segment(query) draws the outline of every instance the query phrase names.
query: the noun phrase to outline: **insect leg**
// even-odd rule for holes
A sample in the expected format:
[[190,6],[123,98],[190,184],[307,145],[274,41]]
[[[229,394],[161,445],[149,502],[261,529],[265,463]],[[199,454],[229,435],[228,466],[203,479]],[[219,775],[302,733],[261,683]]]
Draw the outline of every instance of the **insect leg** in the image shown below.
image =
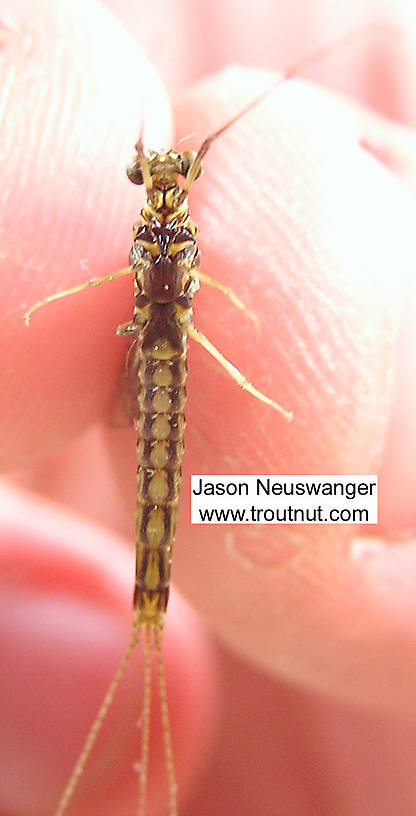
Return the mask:
[[260,401],[272,407],[284,416],[289,423],[293,418],[293,412],[286,410],[276,402],[255,388],[233,364],[224,357],[221,353],[209,340],[204,334],[200,332],[191,324],[187,328],[187,332],[191,338],[201,345],[207,352],[213,356],[229,375],[241,388],[249,393]]
[[229,298],[234,305],[245,313],[247,317],[251,320],[258,326],[260,325],[260,320],[254,313],[250,311],[229,286],[224,285],[198,270],[196,276],[201,282],[221,292]]
[[141,327],[135,321],[129,321],[125,323],[118,326],[116,332],[117,336],[130,336],[137,333]]
[[42,300],[37,302],[24,314],[23,319],[26,325],[29,325],[32,314],[44,305],[54,301],[79,292],[91,287],[96,287],[101,285],[106,282],[132,273],[131,267],[127,267],[119,270],[109,275],[102,277],[93,278],[83,283],[65,290],[60,291],[48,296]]

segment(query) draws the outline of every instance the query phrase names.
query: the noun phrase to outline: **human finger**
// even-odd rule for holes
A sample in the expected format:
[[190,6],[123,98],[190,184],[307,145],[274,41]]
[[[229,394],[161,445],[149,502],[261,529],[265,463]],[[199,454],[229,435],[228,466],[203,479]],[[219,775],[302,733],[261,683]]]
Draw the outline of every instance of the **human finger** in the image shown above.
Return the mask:
[[125,179],[124,168],[144,118],[146,140],[152,143],[165,140],[170,130],[170,110],[156,73],[131,38],[98,4],[50,3],[45,0],[32,4],[29,27],[26,4],[16,0],[9,10],[9,27],[4,30],[1,71],[5,111],[4,142],[11,146],[4,164],[1,273],[3,313],[0,341],[4,350],[1,371],[2,463],[4,468],[55,449],[104,413],[125,350],[106,321],[117,303],[121,323],[128,284],[122,280],[49,306],[34,314],[29,329],[23,325],[23,313],[44,296],[127,265],[130,227],[140,207],[140,194]]

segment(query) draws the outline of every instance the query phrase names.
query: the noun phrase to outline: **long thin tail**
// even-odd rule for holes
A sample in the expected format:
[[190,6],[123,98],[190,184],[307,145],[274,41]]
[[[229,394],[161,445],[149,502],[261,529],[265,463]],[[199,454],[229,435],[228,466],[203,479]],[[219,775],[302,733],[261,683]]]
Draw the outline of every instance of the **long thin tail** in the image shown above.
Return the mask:
[[169,806],[169,816],[178,816],[177,786],[174,767],[171,733],[167,697],[167,688],[162,649],[162,641],[163,631],[161,627],[154,630],[154,645],[157,663],[157,672],[163,739],[164,743],[165,765],[168,786]]
[[138,816],[145,816],[146,808],[147,786],[149,755],[150,733],[151,693],[151,679],[152,637],[152,627],[148,624],[146,627],[145,652],[143,706],[141,720],[141,746],[139,770],[139,781]]
[[114,698],[116,692],[137,644],[139,640],[141,626],[139,616],[135,614],[133,621],[129,644],[123,656],[105,695],[96,717],[89,731],[82,749],[76,762],[58,805],[53,816],[63,816],[69,805],[99,733],[106,716]]

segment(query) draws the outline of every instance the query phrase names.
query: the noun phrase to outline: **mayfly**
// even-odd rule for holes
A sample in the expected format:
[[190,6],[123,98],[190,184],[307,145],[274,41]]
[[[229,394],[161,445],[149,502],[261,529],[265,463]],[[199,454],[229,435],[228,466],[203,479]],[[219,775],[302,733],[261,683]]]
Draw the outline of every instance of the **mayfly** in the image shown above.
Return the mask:
[[126,275],[133,275],[135,300],[133,320],[118,327],[116,334],[133,338],[134,346],[130,367],[137,379],[137,400],[138,458],[136,524],[136,564],[132,624],[130,640],[81,751],[54,815],[61,816],[66,812],[121,679],[136,646],[141,642],[144,652],[144,692],[141,734],[138,816],[145,815],[150,729],[152,652],[156,655],[157,673],[169,802],[169,816],[178,816],[178,801],[169,720],[166,684],[162,654],[162,638],[169,593],[173,543],[175,535],[183,453],[187,336],[191,337],[213,356],[240,387],[291,421],[292,413],[255,388],[192,323],[192,301],[202,282],[219,290],[250,317],[255,319],[231,289],[213,280],[200,270],[200,255],[197,243],[197,228],[191,218],[188,203],[189,189],[202,174],[202,160],[215,140],[286,80],[299,74],[302,69],[329,54],[336,46],[356,36],[357,30],[346,34],[336,42],[312,52],[291,68],[235,116],[206,138],[197,152],[157,152],[146,150],[140,137],[135,147],[136,153],[126,172],[134,184],[145,185],[146,202],[134,227],[129,267],[51,295],[33,305],[23,316],[27,325],[33,312],[45,304]]

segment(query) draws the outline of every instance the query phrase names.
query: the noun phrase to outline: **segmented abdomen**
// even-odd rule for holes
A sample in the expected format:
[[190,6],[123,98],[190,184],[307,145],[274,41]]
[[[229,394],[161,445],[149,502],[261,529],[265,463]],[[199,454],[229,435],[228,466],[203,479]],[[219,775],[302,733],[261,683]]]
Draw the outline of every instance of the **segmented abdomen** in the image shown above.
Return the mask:
[[184,447],[183,438],[185,426],[184,408],[186,397],[185,383],[187,371],[186,358],[186,332],[179,322],[174,304],[151,304],[151,318],[138,337],[140,360],[138,371],[139,382],[138,455],[138,485],[136,527],[136,572],[134,602],[135,608],[139,610],[143,622],[158,624],[162,621],[168,600],[173,543],[175,535],[181,475],[181,464]]

